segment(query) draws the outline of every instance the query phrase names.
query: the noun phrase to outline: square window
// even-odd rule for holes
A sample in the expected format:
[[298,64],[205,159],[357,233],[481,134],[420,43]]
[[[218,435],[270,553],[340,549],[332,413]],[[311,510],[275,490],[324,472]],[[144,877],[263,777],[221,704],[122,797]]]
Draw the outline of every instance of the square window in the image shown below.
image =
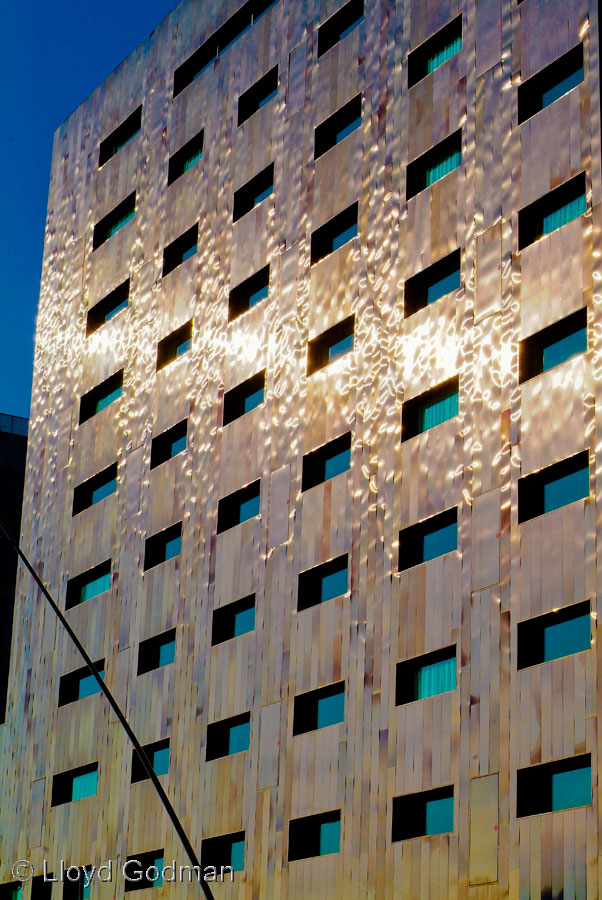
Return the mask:
[[455,377],[404,403],[402,410],[402,441],[408,440],[457,416],[459,409],[459,377]]
[[93,233],[93,251],[97,249],[108,240],[134,218],[136,210],[136,192],[132,192],[110,212],[105,216],[95,225]]
[[[159,776],[167,774],[169,769],[169,739],[165,739],[151,744],[145,745],[143,748],[155,774]],[[131,782],[136,783],[148,779],[149,777],[143,764],[136,750],[134,750],[132,756]]]
[[79,424],[82,424],[121,397],[123,385],[124,370],[122,369],[82,396],[80,400],[80,407]]
[[161,340],[158,344],[156,369],[159,371],[190,350],[192,342],[192,319]]
[[304,817],[289,821],[289,847],[288,860],[291,861],[336,853],[340,851],[340,809],[328,812]]
[[72,787],[72,801],[93,796],[97,793],[97,779],[98,773],[96,768],[95,770],[79,774],[73,776]]
[[519,347],[519,378],[521,383],[567,361],[576,355],[587,351],[587,311],[585,307],[549,326],[520,342]]
[[164,249],[163,262],[162,277],[165,277],[185,261],[197,253],[198,233],[198,222],[172,242]]
[[303,456],[302,471],[302,491],[305,491],[348,470],[351,463],[351,431],[331,441],[319,448]]
[[543,236],[551,233],[574,219],[583,215],[587,210],[585,173],[583,172],[546,194],[542,197],[520,210],[518,215],[519,237],[519,250],[523,249]]
[[298,611],[306,609],[347,593],[349,588],[348,555],[346,554],[300,573],[298,591]]
[[86,336],[91,335],[114,317],[122,310],[128,307],[129,303],[130,283],[129,278],[112,291],[88,310],[87,317]]
[[339,723],[344,722],[345,694],[345,682],[330,685],[296,696],[294,702],[293,735],[304,733]]
[[[61,676],[59,683],[59,691],[58,706],[60,707],[84,698],[101,692],[101,689],[96,679],[92,674],[87,666],[85,666]],[[93,663],[99,675],[104,681],[104,669],[105,661],[102,659]]]
[[425,189],[444,177],[462,164],[462,133],[460,129],[423,154],[407,166],[406,175],[406,201],[410,199]]
[[188,141],[175,153],[170,157],[168,165],[168,187],[203,158],[203,149],[204,131],[202,130]]
[[268,298],[269,290],[269,279],[270,267],[268,265],[252,276],[241,283],[230,291],[229,300],[229,321],[233,320],[263,300]]
[[399,571],[405,570],[416,565],[426,562],[457,549],[457,508],[455,507],[401,530],[399,534]]
[[585,498],[589,497],[589,454],[586,450],[568,459],[553,464],[536,473],[520,478],[518,484],[518,517],[520,523]]
[[270,196],[274,188],[274,165],[272,163],[261,172],[256,175],[234,193],[233,218],[233,222],[236,222],[269,196]]
[[242,125],[248,119],[277,95],[278,87],[278,66],[275,66],[240,96],[238,104],[238,126]]
[[520,124],[551,104],[582,82],[584,78],[583,44],[581,43],[556,60],[518,86],[518,120]]
[[182,523],[179,522],[146,539],[145,546],[144,571],[146,571],[181,554],[181,541]]
[[218,644],[254,630],[255,624],[255,593],[213,611],[212,645]]
[[318,28],[318,59],[322,56],[357,27],[363,18],[364,10],[363,0],[350,0]]
[[53,776],[51,806],[56,806],[93,796],[97,794],[98,768],[98,762],[71,770]]
[[260,514],[260,479],[250,485],[239,490],[220,500],[218,506],[218,515],[217,530],[218,534]]
[[392,842],[431,835],[452,832],[454,828],[454,786],[447,786],[394,798],[393,803],[392,832]]
[[234,388],[226,392],[224,396],[223,425],[225,426],[264,403],[265,383],[265,369],[263,371],[243,382]]
[[67,588],[65,608],[69,609],[95,597],[109,590],[111,586],[111,560],[107,560],[84,573],[69,580],[67,584]]
[[396,705],[401,705],[455,690],[456,686],[456,649],[454,645],[443,649],[423,654],[415,658],[398,663],[396,667]]
[[250,712],[211,724],[207,727],[207,741],[206,760],[209,761],[248,750],[250,745]]
[[221,866],[231,867],[233,871],[244,871],[245,845],[245,831],[215,837],[204,839],[201,845],[201,869],[214,865],[219,872]]
[[185,419],[160,434],[152,440],[151,449],[151,458],[150,467],[152,470],[187,449],[187,428],[188,420]]
[[139,676],[148,672],[175,662],[175,629],[170,629],[162,634],[152,637],[141,642],[139,646],[137,675]]
[[352,351],[354,347],[354,334],[355,316],[350,316],[325,331],[308,342],[307,374],[310,375],[328,365],[347,353]]
[[449,59],[461,51],[462,47],[462,16],[459,15],[420,46],[408,55],[408,87],[411,87],[442,65]]
[[517,771],[517,817],[522,817],[590,805],[592,801],[591,772],[591,754],[580,755],[543,764],[530,766]]
[[318,159],[330,149],[342,141],[361,126],[361,93],[351,100],[329,117],[315,129],[315,140],[314,159]]
[[99,152],[99,169],[115,155],[140,131],[141,127],[142,106],[141,105],[129,116],[100,143]]
[[124,888],[125,892],[154,887],[162,886],[162,873],[164,866],[164,849],[155,850],[128,856],[123,866],[124,876]]
[[74,516],[116,492],[117,488],[117,462],[75,487],[73,498],[72,516]]
[[356,202],[332,218],[313,232],[311,236],[311,265],[315,264],[356,237],[358,232],[358,203]]
[[590,601],[588,600],[518,623],[518,660],[517,665],[519,670],[528,667],[590,649],[591,645],[591,614]]
[[408,317],[452,292],[461,289],[461,251],[457,250],[413,276],[405,282],[404,293],[404,317]]

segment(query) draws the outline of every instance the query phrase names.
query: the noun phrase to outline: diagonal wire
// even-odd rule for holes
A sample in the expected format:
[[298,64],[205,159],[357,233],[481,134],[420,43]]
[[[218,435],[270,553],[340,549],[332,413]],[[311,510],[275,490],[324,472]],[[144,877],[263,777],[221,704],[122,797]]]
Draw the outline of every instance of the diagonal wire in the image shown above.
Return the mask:
[[197,879],[200,883],[207,900],[214,900],[213,894],[202,875],[200,863],[189,839],[144,750],[121,709],[73,630],[18,544],[5,529],[4,525],[0,521],[0,533],[16,552],[32,576],[76,647],[109,703],[133,745],[148,776],[151,780],[193,866],[199,874]]

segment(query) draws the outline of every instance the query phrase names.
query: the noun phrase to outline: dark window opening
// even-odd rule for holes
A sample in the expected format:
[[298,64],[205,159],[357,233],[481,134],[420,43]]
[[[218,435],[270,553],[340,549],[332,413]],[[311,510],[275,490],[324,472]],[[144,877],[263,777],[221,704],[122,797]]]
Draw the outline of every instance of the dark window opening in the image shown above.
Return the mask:
[[52,896],[52,881],[46,879],[53,879],[53,873],[50,872],[44,875],[35,876],[32,880],[31,895],[31,900],[51,900]]
[[454,644],[453,646],[430,652],[414,658],[400,662],[396,667],[396,705],[401,705],[420,700],[454,690],[456,686],[456,648]]
[[278,66],[275,66],[240,96],[238,104],[238,127],[242,124],[277,95],[278,87]]
[[303,456],[302,465],[302,491],[305,491],[348,470],[351,464],[351,432],[348,432]]
[[139,676],[173,663],[175,659],[175,628],[174,628],[155,636],[142,641],[139,646],[137,674]]
[[457,549],[457,507],[453,507],[404,529],[399,532],[399,571],[403,571],[417,565],[448,553]]
[[112,291],[87,311],[86,337],[90,335],[128,306],[129,302],[130,284],[129,278]]
[[214,610],[212,625],[212,645],[214,646],[254,630],[255,626],[255,594],[252,594]]
[[192,319],[158,342],[156,370],[159,371],[163,368],[177,359],[190,350],[192,343]]
[[181,264],[188,259],[195,255],[197,251],[198,231],[198,223],[197,223],[176,239],[164,249],[162,276],[165,277]]
[[163,848],[128,856],[123,866],[124,882],[124,888],[125,892],[154,887],[162,886],[162,871],[164,867],[164,851]]
[[[90,888],[92,879],[91,875],[92,869],[92,865],[79,867],[79,878],[76,880],[65,879],[63,886],[62,900],[90,900],[91,893]],[[74,875],[73,866],[69,874]]]
[[364,12],[363,0],[351,0],[318,28],[318,59],[330,49],[355,29],[362,19]]
[[0,900],[21,900],[22,896],[22,882],[8,882],[0,885]]
[[296,696],[294,702],[293,736],[343,722],[344,718],[345,684],[344,681]]
[[225,393],[224,397],[223,420],[224,426],[246,414],[264,402],[265,382],[265,370]]
[[459,15],[420,46],[410,53],[408,57],[408,87],[410,88],[436,69],[462,49],[462,16]]
[[244,871],[245,845],[245,831],[204,839],[201,844],[201,870],[213,865],[219,872],[222,867],[230,867],[235,871]]
[[250,745],[250,713],[247,712],[209,725],[207,729],[206,760],[209,761],[248,750]]
[[459,290],[461,286],[461,252],[459,249],[436,262],[407,280],[404,287],[404,318],[408,317],[453,291]]
[[314,231],[311,236],[311,265],[315,264],[356,237],[358,232],[358,203],[356,202]]
[[140,106],[127,118],[106,138],[100,143],[99,152],[99,168],[115,155],[140,131],[141,127],[142,106]]
[[168,185],[170,185],[202,159],[203,153],[203,149],[204,131],[202,129],[198,133],[187,142],[175,153],[170,157],[168,165]]
[[519,235],[519,250],[523,249],[540,238],[551,233],[574,219],[583,215],[587,210],[585,173],[581,173],[562,185],[520,210],[518,215]]
[[551,465],[537,472],[519,479],[518,486],[518,519],[520,523],[557,509],[589,496],[589,452],[585,450],[569,458]]
[[444,833],[453,831],[454,823],[454,790],[452,785],[399,797],[393,798],[392,835],[392,842],[424,836]]
[[340,809],[295,819],[289,822],[289,841],[288,860],[292,861],[336,853],[340,851],[340,828],[341,820]]
[[[101,689],[95,677],[90,671],[88,667],[85,666],[61,676],[59,683],[59,691],[58,706],[60,707],[85,698],[101,692]],[[104,680],[104,669],[105,661],[102,659],[93,663],[101,679]]]
[[109,590],[111,586],[111,560],[109,559],[73,578],[69,579],[67,586],[65,609],[70,609]]
[[522,817],[590,805],[592,801],[591,770],[591,757],[589,753],[543,764],[531,766],[517,770],[517,817]]
[[459,407],[459,377],[455,376],[447,381],[404,403],[402,409],[402,442],[410,439],[436,426],[457,416]]
[[136,192],[133,192],[127,197],[97,223],[94,228],[93,235],[93,251],[98,248],[134,218],[136,209]]
[[591,648],[591,614],[590,601],[588,600],[518,623],[518,647],[517,668],[522,669],[587,650]]
[[345,554],[314,567],[299,574],[297,610],[301,611],[345,594],[349,589],[348,555]]
[[74,488],[72,516],[76,515],[117,491],[117,463],[115,462],[104,470],[90,478]]
[[274,164],[272,163],[261,172],[256,175],[234,193],[233,216],[233,222],[237,221],[272,194],[273,190],[274,170]]
[[97,791],[98,773],[98,762],[73,769],[53,776],[52,785],[51,806],[53,807],[95,795]]
[[248,310],[261,301],[268,297],[270,268],[269,264],[253,275],[242,282],[230,291],[229,300],[229,314],[228,319],[231,321]]
[[79,423],[80,425],[108,406],[120,397],[122,393],[124,370],[122,369],[82,396],[80,400],[80,408]]
[[355,316],[351,315],[308,342],[308,351],[307,374],[310,375],[328,365],[347,353],[352,351],[354,347],[354,334]]
[[518,120],[520,124],[551,104],[583,81],[584,77],[583,44],[579,44],[537,73],[518,86]]
[[146,539],[145,546],[144,571],[154,567],[173,558],[181,553],[182,536],[182,523],[179,522]]
[[218,515],[217,530],[218,534],[259,515],[260,511],[260,479],[251,484],[221,499],[218,505]]
[[406,199],[408,200],[444,177],[462,164],[462,133],[460,129],[427,151],[407,166],[406,173]]
[[565,362],[574,356],[587,351],[587,311],[585,307],[545,328],[520,342],[519,347],[519,379],[521,383]]
[[152,440],[151,447],[151,458],[150,467],[152,470],[175,456],[187,449],[187,428],[188,420],[185,419],[160,434]]
[[[143,749],[154,773],[158,776],[167,774],[169,769],[170,749],[170,743],[169,738],[149,744],[144,745]],[[137,751],[134,749],[132,755],[131,784],[146,780],[150,778],[145,768]]]
[[320,157],[354,131],[361,126],[361,94],[359,94],[329,117],[315,129],[315,139],[314,160]]

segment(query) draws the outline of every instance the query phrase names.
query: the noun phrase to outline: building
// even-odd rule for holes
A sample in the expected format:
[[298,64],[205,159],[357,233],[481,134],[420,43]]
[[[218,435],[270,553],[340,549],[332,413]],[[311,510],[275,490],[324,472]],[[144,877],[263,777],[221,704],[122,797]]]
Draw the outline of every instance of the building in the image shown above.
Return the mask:
[[[151,758],[204,865],[231,865],[235,881],[214,885],[215,897],[318,898],[598,898],[600,891],[597,650],[602,412],[599,343],[602,335],[600,109],[598,5],[584,0],[437,0],[205,3],[184,0],[56,132],[37,333],[22,543],[118,698]],[[114,865],[112,883],[92,880],[91,900],[120,897],[127,886],[182,897],[187,885],[126,884],[118,869],[132,855],[148,866],[188,860],[114,716],[29,579],[20,576],[0,769],[1,895],[30,900],[88,895],[35,879],[21,890],[11,872],[13,860],[30,860],[38,878],[67,866]]]

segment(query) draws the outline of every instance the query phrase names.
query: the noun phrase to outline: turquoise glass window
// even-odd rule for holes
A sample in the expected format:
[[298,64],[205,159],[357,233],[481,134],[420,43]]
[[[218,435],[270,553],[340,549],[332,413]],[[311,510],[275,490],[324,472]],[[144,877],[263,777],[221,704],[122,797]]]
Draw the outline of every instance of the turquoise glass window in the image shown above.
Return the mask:
[[326,855],[339,852],[340,846],[340,820],[330,822],[322,822],[320,825],[320,855]]
[[[100,692],[102,691],[96,679],[92,674],[89,674],[84,676],[79,680],[78,689],[78,699],[82,699]],[[101,678],[104,680],[104,669],[99,669],[98,671]]]
[[244,839],[233,841],[231,846],[230,863],[231,866],[234,871],[244,871],[244,863],[245,843]]
[[91,892],[91,882],[86,887],[85,881],[83,880],[85,876],[82,873],[82,878],[80,890],[80,900],[90,900]]
[[98,772],[95,770],[87,773],[74,776],[72,782],[72,794],[71,799],[74,801],[88,797],[93,796],[97,793],[97,786]]
[[91,496],[91,505],[93,505],[115,492],[117,487],[117,479],[113,477],[113,479],[93,490]]
[[234,632],[233,637],[239,636],[246,633],[253,631],[255,626],[255,607],[254,606],[236,613],[234,616]]
[[161,667],[173,663],[175,659],[175,640],[170,640],[160,646],[159,651],[158,667]]
[[325,460],[324,469],[324,480],[327,480],[350,469],[350,449],[347,449]]
[[269,185],[257,193],[253,199],[253,206],[257,205],[265,199],[269,197],[273,191],[273,185]]
[[590,615],[586,614],[555,624],[544,627],[544,661],[548,661],[589,649],[591,644],[591,628]]
[[432,284],[429,284],[427,288],[427,304],[435,302],[439,299],[452,291],[457,290],[461,287],[460,268],[454,271]]
[[110,309],[104,316],[103,322],[106,323],[110,320],[129,305],[129,300],[127,297]]
[[347,592],[348,586],[348,567],[327,575],[321,579],[321,602],[324,602],[335,597],[341,596]]
[[94,413],[98,413],[120,397],[122,393],[122,386],[120,385],[108,394],[104,396],[99,398],[96,402],[95,406]]
[[567,93],[583,81],[584,77],[584,69],[581,67],[542,93],[541,98],[541,108],[544,109],[562,96]]
[[135,208],[126,213],[119,219],[110,225],[110,226],[107,230],[107,240],[116,233],[130,221],[134,218],[135,214]]
[[233,754],[245,751],[249,749],[250,739],[250,720],[230,727],[229,732],[228,753]]
[[249,294],[248,300],[248,304],[249,308],[260,302],[268,297],[269,287],[268,283]]
[[461,35],[454,38],[430,56],[427,60],[427,73],[431,73],[445,62],[456,54],[462,50],[462,40]]
[[328,350],[328,363],[332,362],[341,356],[353,350],[354,342],[354,335],[352,334],[331,345]]
[[454,386],[453,386],[445,392],[437,392],[433,399],[425,402],[419,413],[419,431],[423,432],[455,417],[458,415],[458,393]]
[[22,885],[12,885],[8,895],[11,900],[21,900],[22,894]]
[[245,413],[250,411],[263,403],[264,399],[264,389],[262,388],[257,391],[244,398],[244,411]]
[[585,194],[582,194],[550,213],[543,216],[542,227],[542,234],[546,235],[551,233],[574,219],[579,217],[585,213],[587,208]]
[[162,873],[164,866],[164,856],[160,856],[153,859],[152,865],[155,866],[159,873],[158,878],[153,881],[153,886],[157,887],[162,885]]
[[332,242],[332,250],[333,252],[338,249],[351,240],[357,235],[357,228],[358,230],[357,221],[333,237]]
[[203,149],[197,149],[183,162],[182,173],[186,172],[193,167],[196,163],[202,159],[203,153]]
[[164,560],[166,561],[180,554],[181,552],[181,535],[179,535],[167,541],[165,545],[165,555]]
[[452,523],[427,533],[423,535],[423,562],[427,561],[457,549],[457,523]]
[[591,803],[591,766],[553,773],[552,778],[552,807],[553,811],[588,805]]
[[258,495],[240,503],[239,522],[241,523],[258,515],[260,511],[260,496]]
[[[197,251],[197,244],[195,243],[183,251],[182,253],[180,262],[183,262],[195,255]],[[178,355],[180,355],[178,351]]]
[[179,357],[191,349],[191,339],[189,338],[177,345],[176,350],[176,357]]
[[544,507],[543,512],[549,512],[588,496],[589,492],[589,466],[550,481],[544,484]]
[[461,151],[454,151],[427,168],[425,174],[425,186],[428,187],[461,165],[462,159]]
[[80,600],[82,603],[110,589],[111,583],[111,572],[104,574],[83,585],[81,589]]
[[543,348],[543,371],[546,371],[565,362],[573,356],[587,351],[587,332],[586,328],[582,328],[570,334],[565,336],[554,342],[549,344]]
[[334,144],[336,145],[353,132],[360,127],[361,123],[361,114],[359,116],[339,130],[335,135],[334,140]]
[[426,827],[425,834],[430,835],[438,834],[453,831],[453,809],[454,801],[453,796],[426,801],[425,822]]
[[317,704],[317,728],[321,728],[344,721],[344,692],[319,698]]
[[416,699],[422,699],[440,694],[446,692],[454,690],[456,686],[456,660],[455,655],[453,657],[425,665],[416,672],[416,690],[415,688]]
[[185,434],[172,441],[170,454],[170,458],[185,450],[187,446],[187,435]]
[[169,754],[170,756],[169,746],[153,751],[152,767],[155,773],[158,776],[167,774],[169,769]]

